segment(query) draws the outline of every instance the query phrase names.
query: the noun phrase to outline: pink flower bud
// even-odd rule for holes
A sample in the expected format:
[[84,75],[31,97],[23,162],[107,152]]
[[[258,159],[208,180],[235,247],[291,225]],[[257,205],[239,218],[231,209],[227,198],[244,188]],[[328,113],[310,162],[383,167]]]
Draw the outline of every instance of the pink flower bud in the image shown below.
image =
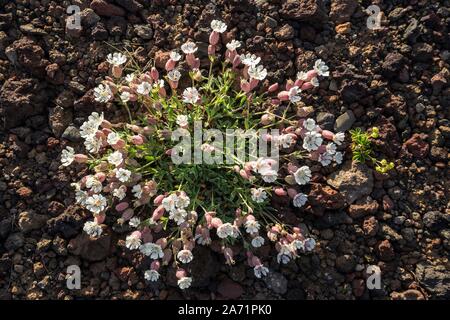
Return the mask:
[[136,238],[141,239],[142,235],[143,234],[139,231],[135,231],[131,233],[131,236]]
[[245,218],[246,221],[255,221],[256,220],[254,216],[252,215],[247,215]]
[[174,69],[176,65],[176,61],[175,61],[171,59],[170,59],[166,62],[165,67],[166,71],[170,71]]
[[277,96],[279,100],[284,101],[290,100],[289,99],[289,92],[287,91],[282,91],[280,92],[279,92]]
[[200,60],[201,59],[197,58],[194,60],[194,64],[192,66],[193,69],[198,69],[200,66]]
[[287,195],[287,193],[284,189],[279,187],[280,188],[275,188],[274,191],[275,194],[279,196],[283,196]]
[[75,162],[80,163],[86,163],[88,159],[87,155],[81,154],[75,154],[74,158]]
[[304,90],[308,90],[314,87],[310,82],[307,82],[303,84],[301,88],[301,90],[306,91]]
[[154,67],[152,67],[150,74],[152,79],[155,81],[157,81],[159,78],[159,74],[158,70]]
[[105,221],[106,216],[103,212],[102,214],[99,214],[94,217],[94,221],[98,224],[100,225],[101,224]]
[[298,169],[298,167],[291,163],[288,163],[288,171],[290,174],[294,174]]
[[112,126],[112,125],[109,121],[105,120],[103,120],[100,126],[103,128],[108,128],[109,130]]
[[121,150],[126,146],[126,142],[122,139],[119,139],[116,144],[112,145],[112,148],[116,150]]
[[162,264],[164,265],[168,265],[172,258],[172,253],[170,249],[166,249],[163,251],[164,255],[162,259]]
[[163,215],[165,211],[163,206],[161,205],[160,205],[153,211],[152,218],[154,221],[158,221]]
[[164,96],[165,98],[167,94],[165,89],[164,87],[160,87],[158,91],[159,95],[164,98]]
[[95,174],[95,178],[101,182],[104,182],[106,178],[106,174],[102,172],[99,172]]
[[209,56],[213,56],[215,55],[216,47],[213,45],[209,45],[208,48],[208,54]]
[[279,86],[279,84],[278,83],[274,83],[276,84],[271,84],[273,85],[269,86],[268,91],[270,93],[272,93],[278,90]]
[[239,172],[240,176],[245,179],[248,180],[250,179],[250,176],[248,172],[242,169]]
[[167,242],[167,238],[161,238],[157,240],[156,243],[156,244],[160,245],[162,249],[165,249],[167,245],[168,241]]
[[323,137],[328,140],[333,140],[334,134],[334,133],[328,130],[324,130],[321,132]]
[[177,272],[176,270],[176,276],[178,279],[182,279],[182,278],[186,277],[187,274],[185,270],[181,268],[178,268]]
[[151,264],[150,269],[151,267],[151,271],[152,270],[158,271],[160,267],[160,262],[156,260],[154,260]]
[[126,221],[130,220],[133,216],[134,214],[134,210],[130,208],[129,208],[125,210],[122,215],[122,219],[124,219]]
[[240,86],[241,90],[247,93],[250,92],[251,88],[250,83],[243,79],[242,79],[240,83]]
[[238,55],[236,55],[233,60],[232,64],[234,69],[236,69],[239,65],[241,62],[240,56]]
[[294,86],[296,86],[300,88],[301,88],[302,85],[304,81],[299,79],[298,79],[294,82]]
[[285,88],[286,86],[286,91],[289,91],[293,86],[294,88],[294,83],[293,81],[289,79],[290,80],[287,80],[286,84]]
[[186,54],[186,60],[188,64],[188,65],[192,67],[195,63],[195,58],[194,54],[190,53],[188,54]]
[[258,266],[262,264],[259,258],[255,256],[253,256],[251,262],[251,263],[253,267]]
[[171,88],[175,90],[176,88],[177,90],[178,85],[178,81],[174,81],[170,80],[168,81]]
[[153,241],[153,237],[150,228],[146,226],[142,231],[142,240],[144,243],[148,243]]
[[212,31],[209,37],[209,43],[212,45],[216,45],[218,43],[220,36],[220,34],[218,32],[214,31]]
[[116,211],[121,212],[125,210],[129,207],[129,203],[127,202],[122,202],[118,204],[115,207]]
[[253,89],[258,85],[259,81],[259,80],[251,78],[250,81],[250,88]]
[[306,81],[309,81],[314,78],[317,77],[318,73],[317,75],[317,71],[313,70],[309,70],[306,75]]
[[142,136],[138,135],[135,135],[131,137],[131,142],[135,145],[142,145],[144,142],[144,140]]
[[165,195],[157,195],[159,196],[155,197],[154,202],[155,205],[160,205],[165,197],[163,196]]
[[297,190],[296,190],[292,188],[288,188],[287,192],[289,196],[289,197],[293,199],[298,194]]
[[123,68],[120,66],[113,66],[112,69],[112,75],[116,78],[120,78],[122,75]]
[[222,224],[222,222],[220,218],[215,218],[217,217],[213,218],[212,217],[211,223],[212,227],[217,228],[221,226]]
[[226,261],[226,264],[231,265],[233,265],[235,262],[233,258],[233,252],[231,248],[228,247],[223,249],[223,253]]

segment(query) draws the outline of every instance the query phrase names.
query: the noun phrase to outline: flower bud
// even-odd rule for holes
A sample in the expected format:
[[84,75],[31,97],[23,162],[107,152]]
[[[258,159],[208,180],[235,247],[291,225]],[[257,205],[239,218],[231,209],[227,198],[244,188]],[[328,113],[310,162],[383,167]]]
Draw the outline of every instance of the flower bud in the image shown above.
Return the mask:
[[165,197],[163,196],[165,195],[157,195],[159,196],[155,197],[154,202],[155,205],[160,205]]
[[113,66],[112,69],[112,75],[116,78],[120,78],[122,75],[123,68],[120,66]]
[[160,262],[158,260],[154,260],[151,264],[150,269],[151,267],[151,271],[152,270],[158,271],[160,267]]
[[308,90],[312,88],[314,88],[314,86],[309,82],[304,83],[301,87],[302,92],[303,91]]
[[74,161],[78,163],[85,163],[89,160],[88,159],[87,155],[81,154],[75,154],[74,157]]
[[94,220],[96,223],[100,225],[101,224],[105,221],[106,215],[103,213],[95,215]]
[[161,205],[159,205],[153,212],[152,217],[153,221],[158,221],[164,214],[165,210],[163,206]]
[[216,51],[216,47],[213,45],[209,45],[208,48],[208,55],[210,56],[214,56]]
[[214,217],[213,219],[212,217],[211,223],[212,227],[217,228],[221,226],[222,224],[222,222],[220,218],[218,218]]
[[187,274],[185,270],[181,268],[178,268],[177,272],[176,270],[176,276],[178,279],[182,279],[182,278],[186,277]]
[[165,249],[167,245],[168,241],[167,242],[167,238],[161,238],[157,240],[156,243],[156,244],[160,245],[162,249]]
[[209,42],[211,45],[215,45],[219,42],[220,34],[218,32],[214,31],[212,31],[209,37]]
[[322,131],[322,135],[325,139],[329,140],[333,140],[334,134],[334,133],[328,130],[324,130]]
[[142,136],[138,135],[135,135],[131,137],[131,142],[135,145],[142,145],[144,142],[144,140]]
[[283,196],[287,195],[287,192],[282,188],[279,187],[274,189],[274,193],[279,196]]
[[276,84],[271,84],[273,85],[269,86],[268,91],[270,93],[272,93],[278,90],[279,86],[279,84],[278,83],[274,83]]
[[134,210],[130,208],[129,208],[125,210],[122,215],[122,219],[126,221],[130,220],[133,216],[134,214]]
[[176,61],[175,61],[171,59],[170,59],[166,62],[165,67],[166,71],[170,71],[174,69],[176,65]]
[[297,190],[296,190],[292,188],[288,188],[287,193],[289,196],[289,197],[293,199],[298,194]]
[[159,74],[158,70],[154,67],[152,67],[150,74],[151,78],[155,81],[157,81],[159,78]]

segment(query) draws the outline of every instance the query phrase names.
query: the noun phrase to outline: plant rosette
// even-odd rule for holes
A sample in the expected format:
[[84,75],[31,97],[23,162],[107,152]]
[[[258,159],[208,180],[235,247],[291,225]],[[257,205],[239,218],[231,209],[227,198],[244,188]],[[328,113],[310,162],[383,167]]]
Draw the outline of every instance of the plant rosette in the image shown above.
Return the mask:
[[[93,112],[79,130],[87,153],[76,153],[71,146],[62,151],[61,160],[64,167],[75,163],[88,165],[92,173],[74,183],[76,202],[91,212],[94,219],[85,223],[83,230],[91,237],[99,237],[105,227],[104,220],[119,217],[112,223],[127,224],[131,231],[124,242],[128,250],[135,250],[152,260],[151,267],[143,274],[147,281],[158,281],[161,266],[174,264],[179,287],[183,290],[191,286],[193,279],[188,273],[188,265],[194,258],[193,249],[197,246],[207,246],[216,241],[224,256],[226,264],[233,264],[236,254],[231,248],[237,241],[242,241],[248,263],[257,278],[267,275],[269,270],[257,255],[256,250],[267,243],[274,243],[279,263],[284,264],[315,248],[315,240],[304,236],[298,226],[290,226],[277,219],[270,209],[270,195],[289,196],[293,206],[300,208],[308,201],[307,195],[299,191],[311,181],[312,171],[301,160],[309,159],[325,166],[342,163],[343,155],[338,149],[345,139],[344,132],[334,133],[320,128],[314,120],[294,116],[288,117],[288,111],[300,101],[302,92],[318,87],[320,78],[329,76],[328,66],[318,59],[311,70],[298,73],[296,80],[290,80],[282,87],[275,83],[263,89],[262,81],[267,77],[267,71],[261,63],[261,58],[249,53],[240,53],[240,42],[233,40],[227,44],[221,62],[218,47],[220,36],[227,28],[224,22],[213,20],[208,51],[210,65],[208,71],[201,68],[195,43],[188,41],[181,46],[181,50],[171,52],[163,72],[153,67],[148,70],[142,69],[133,61],[133,57],[118,53],[108,55],[107,60],[111,67],[111,74],[94,90],[95,100],[101,103],[112,103],[125,107],[130,118],[129,123],[114,124],[106,120],[103,114]],[[256,156],[247,151],[252,145],[252,139],[238,139],[241,132],[254,134],[258,141],[263,141],[272,149],[281,150],[281,157]],[[204,135],[196,140],[196,126],[199,122],[205,130],[223,133],[232,128],[237,136],[224,146],[218,135]],[[278,169],[281,162],[293,184],[286,187]],[[200,152],[201,163],[192,158],[192,149]],[[281,132],[273,134],[266,130],[281,128]],[[241,158],[235,155],[233,150],[241,151]],[[182,89],[181,83],[190,83]],[[233,161],[224,162],[227,157]]]

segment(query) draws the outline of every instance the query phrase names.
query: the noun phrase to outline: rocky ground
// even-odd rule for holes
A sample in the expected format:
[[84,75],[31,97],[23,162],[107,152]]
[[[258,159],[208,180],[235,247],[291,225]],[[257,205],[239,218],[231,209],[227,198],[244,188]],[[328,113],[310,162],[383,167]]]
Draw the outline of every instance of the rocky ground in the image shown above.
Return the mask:
[[[221,299],[225,298],[264,299],[450,299],[450,268],[448,257],[450,246],[449,167],[450,125],[449,119],[450,1],[422,0],[266,0],[253,1],[241,0],[192,1],[176,0],[84,0],[62,1],[40,0],[0,0],[0,108],[3,126],[0,132],[0,298],[5,299]],[[333,75],[312,95],[308,95],[302,100],[323,127],[345,129],[378,125],[382,137],[375,147],[379,155],[395,162],[395,170],[387,177],[378,175],[368,165],[351,165],[349,149],[346,163],[336,169],[316,173],[310,192],[311,205],[305,210],[296,211],[280,199],[275,199],[274,204],[286,221],[303,225],[318,241],[317,251],[281,267],[272,259],[270,276],[263,281],[256,279],[240,258],[234,267],[225,267],[221,256],[207,249],[198,252],[193,262],[194,288],[183,292],[177,289],[172,275],[155,284],[146,283],[142,275],[149,263],[124,249],[124,230],[114,229],[93,242],[80,232],[88,214],[73,204],[73,193],[69,184],[84,173],[60,168],[59,155],[61,149],[80,140],[77,128],[92,110],[104,110],[108,119],[121,117],[120,111],[94,104],[91,91],[106,73],[105,56],[116,47],[134,51],[142,63],[154,58],[160,68],[168,57],[165,53],[190,38],[195,39],[204,55],[206,51],[209,22],[214,18],[225,20],[230,27],[226,37],[241,40],[249,51],[262,56],[271,81],[282,81],[311,66],[315,59],[322,58],[330,67]],[[80,265],[82,273],[82,290],[66,289],[66,267],[74,264]],[[367,290],[365,270],[370,264],[381,268],[382,289]],[[368,30],[366,7],[377,4],[383,12],[381,30]],[[71,3],[81,7],[81,28],[65,28],[66,9]],[[274,256],[267,247],[266,256]]]

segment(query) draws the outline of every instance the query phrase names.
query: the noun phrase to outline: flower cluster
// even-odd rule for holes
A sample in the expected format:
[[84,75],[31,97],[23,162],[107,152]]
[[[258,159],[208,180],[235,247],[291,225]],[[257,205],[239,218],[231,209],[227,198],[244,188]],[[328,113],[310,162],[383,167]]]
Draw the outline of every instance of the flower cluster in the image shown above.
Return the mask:
[[[261,58],[249,53],[239,53],[240,42],[233,40],[226,44],[222,72],[218,75],[213,75],[214,63],[218,59],[220,35],[228,28],[222,21],[212,20],[208,51],[211,64],[210,73],[206,76],[201,68],[202,62],[196,55],[198,48],[194,42],[189,41],[170,53],[163,72],[153,67],[149,70],[141,70],[127,64],[127,57],[120,53],[108,54],[107,61],[111,67],[111,75],[93,90],[96,102],[121,104],[129,113],[130,123],[114,124],[106,120],[103,114],[93,112],[80,129],[87,155],[77,152],[69,146],[61,154],[62,165],[89,164],[94,171],[74,184],[76,201],[92,213],[94,219],[85,223],[83,230],[91,237],[100,237],[106,226],[104,220],[116,217],[111,223],[128,224],[130,231],[125,240],[125,247],[152,260],[150,267],[143,275],[147,281],[157,281],[160,277],[160,267],[172,263],[175,267],[180,289],[189,288],[194,280],[188,273],[189,265],[195,258],[193,252],[196,246],[218,244],[227,264],[234,264],[237,253],[231,247],[238,239],[245,244],[247,261],[257,278],[267,275],[269,270],[257,255],[257,249],[272,241],[277,252],[277,261],[284,264],[298,257],[300,253],[314,250],[315,239],[305,237],[298,227],[286,225],[265,210],[269,203],[271,194],[290,197],[294,206],[300,208],[308,202],[308,196],[299,190],[310,181],[313,175],[309,166],[298,164],[297,160],[304,157],[326,166],[343,161],[343,154],[338,150],[345,138],[344,134],[323,130],[311,118],[289,119],[277,112],[277,107],[282,104],[294,105],[300,101],[302,92],[319,86],[319,78],[329,76],[328,68],[323,61],[317,60],[312,70],[299,73],[294,81],[290,79],[281,92],[277,83],[262,89],[262,82],[267,76],[267,70],[260,64]],[[231,165],[219,164],[196,165],[191,163],[174,165],[171,160],[174,144],[170,137],[175,129],[192,130],[193,121],[202,121],[211,128],[255,128],[259,126],[283,128],[280,135],[266,134],[263,138],[280,148],[288,156],[293,155],[287,166],[293,185],[286,187],[279,183],[282,178],[278,169],[281,163],[270,157],[260,157]],[[217,150],[211,141],[201,145],[203,152],[214,154]],[[270,100],[270,106],[265,112],[256,112],[251,109],[262,104]],[[180,88],[180,79],[188,74],[191,87]],[[292,149],[300,150],[302,157],[295,156]],[[134,108],[137,120],[133,120],[131,108]]]

